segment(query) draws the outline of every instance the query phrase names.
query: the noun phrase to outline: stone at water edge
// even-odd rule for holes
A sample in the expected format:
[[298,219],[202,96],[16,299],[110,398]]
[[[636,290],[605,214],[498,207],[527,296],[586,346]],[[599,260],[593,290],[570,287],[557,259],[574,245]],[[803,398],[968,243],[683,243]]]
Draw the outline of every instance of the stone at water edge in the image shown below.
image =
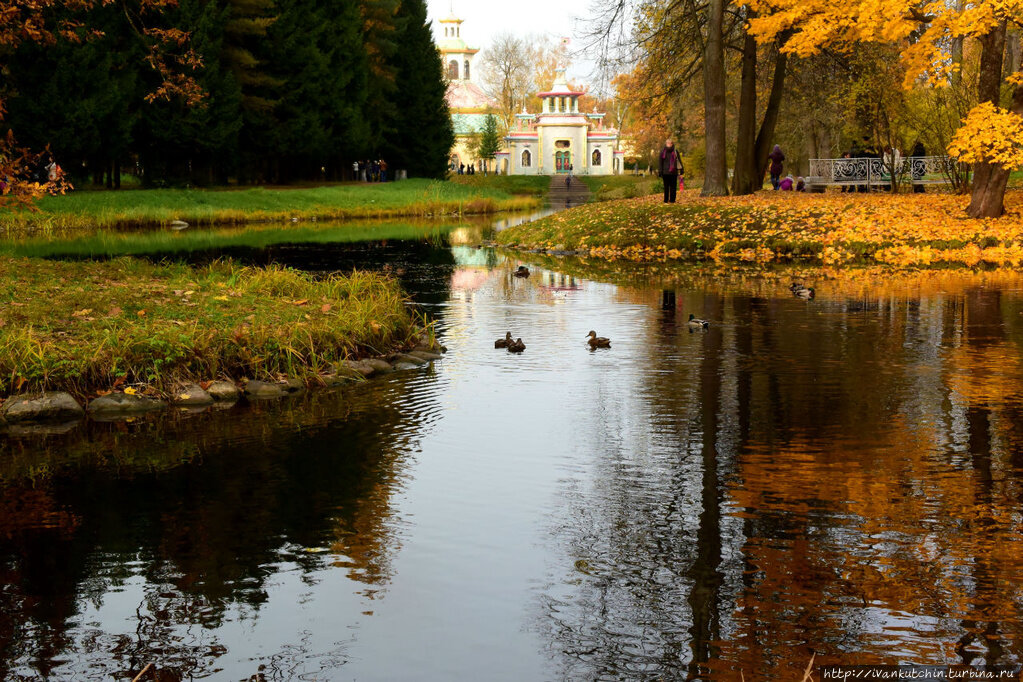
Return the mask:
[[275,398],[284,396],[287,392],[285,386],[257,380],[251,380],[244,385],[244,393],[248,398],[262,399]]
[[209,395],[217,402],[234,402],[238,400],[240,396],[240,391],[233,383],[225,381],[215,381],[210,384],[206,390]]
[[89,414],[95,417],[102,416],[139,414],[159,410],[165,408],[167,404],[162,401],[142,396],[123,393],[114,393],[98,397],[89,402],[88,409]]
[[175,390],[172,395],[171,401],[174,405],[185,407],[201,407],[210,405],[214,403],[214,398],[205,390],[196,384],[189,384]]
[[392,365],[386,361],[378,358],[373,358],[362,361],[374,369],[378,373],[389,373],[395,371]]
[[407,355],[427,361],[442,359],[442,354],[421,350],[412,350]]
[[306,384],[302,379],[292,378],[286,381],[282,386],[284,391],[289,394],[294,394],[303,392],[307,389]]
[[410,354],[399,354],[395,356],[394,361],[397,364],[406,363],[404,364],[424,365],[428,363],[428,361]]
[[367,378],[375,373],[377,371],[366,362],[361,360],[344,360],[342,364],[347,369]]
[[170,223],[171,229],[176,230],[181,230],[185,229],[189,227],[189,223],[179,220],[175,220]]
[[70,421],[84,417],[85,411],[72,396],[63,392],[46,392],[38,394],[15,396],[7,399],[0,410],[0,417],[9,424],[37,421]]

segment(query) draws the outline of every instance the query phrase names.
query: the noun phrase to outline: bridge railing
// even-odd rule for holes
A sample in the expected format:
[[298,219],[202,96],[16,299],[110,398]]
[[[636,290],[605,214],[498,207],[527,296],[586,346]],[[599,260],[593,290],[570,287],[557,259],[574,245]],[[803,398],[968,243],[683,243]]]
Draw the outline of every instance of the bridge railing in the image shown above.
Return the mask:
[[947,156],[912,156],[898,158],[893,161],[880,158],[809,159],[809,173],[805,178],[807,185],[866,186],[887,186],[891,184],[894,176],[896,184],[954,184],[953,179],[958,171],[958,162]]

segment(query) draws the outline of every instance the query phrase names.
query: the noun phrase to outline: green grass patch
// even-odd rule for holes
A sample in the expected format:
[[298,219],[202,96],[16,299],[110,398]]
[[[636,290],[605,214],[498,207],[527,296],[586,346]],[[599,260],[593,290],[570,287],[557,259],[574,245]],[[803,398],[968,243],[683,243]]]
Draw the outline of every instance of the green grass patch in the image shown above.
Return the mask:
[[579,176],[580,180],[587,186],[591,193],[592,201],[604,201],[633,198],[660,192],[663,186],[659,178],[647,176],[619,175],[611,175],[609,176]]
[[524,195],[538,197],[543,197],[547,195],[550,184],[550,176],[528,175],[488,175],[476,174],[474,175],[452,175],[448,177],[451,183],[480,190],[501,192],[513,195]]
[[226,263],[200,268],[177,265],[157,265],[126,258],[99,263],[76,263],[0,257],[0,394],[47,389],[66,390],[79,396],[123,382],[167,390],[181,380],[301,377],[328,371],[346,357],[387,351],[407,345],[418,332],[417,322],[407,308],[405,295],[394,281],[376,274],[360,272],[320,279],[287,268],[248,268]]
[[38,212],[0,210],[0,232],[11,234],[56,230],[165,225],[177,220],[199,225],[304,219],[352,219],[357,218],[487,214],[507,210],[527,210],[543,203],[536,197],[516,196],[502,189],[449,182],[412,179],[400,182],[347,184],[310,188],[282,189],[259,188],[210,190],[196,189],[170,189],[72,192],[64,196],[46,197],[38,202]]
[[117,256],[167,255],[232,248],[262,248],[278,244],[319,243],[345,243],[386,240],[418,240],[439,238],[459,226],[455,224],[394,224],[390,223],[334,224],[318,222],[291,224],[284,228],[279,224],[252,224],[241,227],[201,228],[176,231],[164,229],[137,231],[102,230],[79,236],[43,236],[12,240],[0,240],[0,254],[18,257],[39,258],[103,258]]

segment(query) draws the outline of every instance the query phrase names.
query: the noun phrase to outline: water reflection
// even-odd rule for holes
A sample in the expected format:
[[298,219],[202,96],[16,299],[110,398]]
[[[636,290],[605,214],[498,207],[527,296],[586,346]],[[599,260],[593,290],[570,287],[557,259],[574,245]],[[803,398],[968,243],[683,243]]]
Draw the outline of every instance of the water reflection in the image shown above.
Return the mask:
[[[513,278],[518,256],[482,249],[464,227],[436,237],[324,245],[273,245],[246,255],[321,271],[354,267],[389,268],[435,318],[450,354],[433,368],[288,403],[126,424],[93,424],[67,434],[0,441],[0,678],[129,679],[151,661],[167,679],[424,679],[799,679],[813,652],[819,663],[1019,662],[1023,429],[1023,276],[1013,272],[912,272],[590,262],[529,257],[530,278]],[[526,340],[521,357],[492,349],[506,329]],[[612,339],[612,349],[589,353],[582,337],[592,328]],[[791,296],[793,279],[816,287],[813,302]],[[708,330],[689,330],[689,313],[712,320]]]

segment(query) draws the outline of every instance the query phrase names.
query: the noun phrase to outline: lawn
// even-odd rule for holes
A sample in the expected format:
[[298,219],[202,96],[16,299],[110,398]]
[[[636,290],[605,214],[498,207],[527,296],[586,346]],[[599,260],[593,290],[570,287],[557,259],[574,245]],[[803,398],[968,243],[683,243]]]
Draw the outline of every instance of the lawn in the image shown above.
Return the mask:
[[121,384],[166,390],[183,380],[301,377],[332,371],[345,357],[381,353],[409,344],[420,329],[406,306],[407,299],[393,279],[362,272],[319,279],[289,269],[241,267],[230,263],[201,268],[178,265],[156,265],[128,258],[102,262],[68,262],[0,257],[0,395],[43,389],[65,390],[80,396]]
[[517,196],[498,188],[428,180],[409,180],[389,183],[359,183],[307,188],[260,188],[205,190],[201,189],[170,189],[103,191],[73,191],[64,196],[46,197],[39,201],[37,212],[0,210],[0,229],[11,233],[58,228],[115,227],[168,224],[178,219],[194,225],[301,219],[335,219],[492,213],[505,210],[521,210],[539,206],[542,202],[535,197]]

